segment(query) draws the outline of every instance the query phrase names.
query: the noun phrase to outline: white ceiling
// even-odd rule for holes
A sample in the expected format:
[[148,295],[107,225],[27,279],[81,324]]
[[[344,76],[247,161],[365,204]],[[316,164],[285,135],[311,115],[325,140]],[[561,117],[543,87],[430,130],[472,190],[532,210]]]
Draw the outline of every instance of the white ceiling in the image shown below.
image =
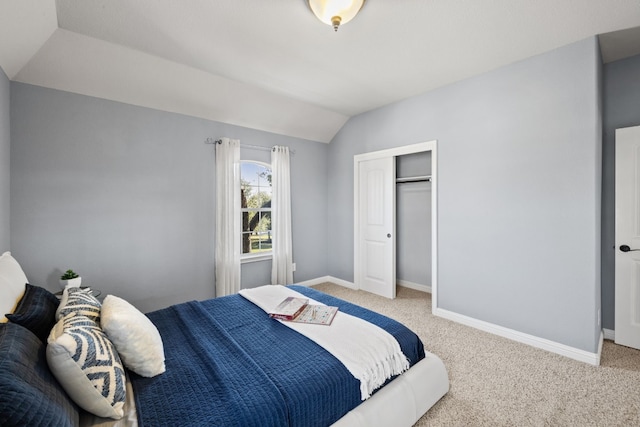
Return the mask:
[[327,143],[351,116],[602,33],[611,33],[602,39],[604,60],[615,60],[640,52],[639,30],[618,31],[640,26],[640,2],[631,0],[368,0],[358,16],[336,32],[316,19],[304,0],[0,0],[0,65],[11,80],[33,84]]

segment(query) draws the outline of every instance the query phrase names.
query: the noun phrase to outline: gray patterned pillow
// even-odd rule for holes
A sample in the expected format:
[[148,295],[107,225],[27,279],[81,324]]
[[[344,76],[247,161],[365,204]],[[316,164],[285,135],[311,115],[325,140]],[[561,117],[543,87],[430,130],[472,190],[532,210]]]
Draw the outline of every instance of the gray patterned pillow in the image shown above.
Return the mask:
[[49,367],[62,386],[69,395],[80,407],[98,416],[119,419],[123,416],[123,408],[125,400],[125,374],[122,363],[114,346],[95,321],[74,311],[63,318],[54,326],[48,339],[48,345],[46,350]]
[[59,306],[56,312],[56,320],[59,320],[69,314],[74,312],[87,317],[99,323],[100,317],[101,304],[92,294],[90,288],[70,287],[65,287]]

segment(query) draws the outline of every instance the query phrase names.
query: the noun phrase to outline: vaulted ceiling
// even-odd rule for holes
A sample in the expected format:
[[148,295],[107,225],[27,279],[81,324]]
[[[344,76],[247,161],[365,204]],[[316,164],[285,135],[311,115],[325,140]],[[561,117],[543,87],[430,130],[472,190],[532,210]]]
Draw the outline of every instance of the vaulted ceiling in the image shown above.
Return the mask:
[[601,43],[605,62],[640,53],[640,2],[629,0],[368,0],[358,16],[336,32],[316,19],[305,0],[4,0],[0,1],[0,65],[11,80],[73,92],[327,143],[351,116],[602,33]]

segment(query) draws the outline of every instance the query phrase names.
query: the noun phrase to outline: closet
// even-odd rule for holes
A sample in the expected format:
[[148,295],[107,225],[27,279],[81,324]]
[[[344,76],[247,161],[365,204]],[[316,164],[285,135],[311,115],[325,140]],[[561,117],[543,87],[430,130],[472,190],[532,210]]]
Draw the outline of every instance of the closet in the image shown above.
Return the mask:
[[424,291],[431,292],[432,227],[431,184],[431,151],[424,151],[395,157],[396,165],[396,283],[403,286]]
[[432,293],[433,308],[437,306],[437,140],[361,154],[354,155],[354,284],[357,288],[389,298],[395,298],[397,284]]

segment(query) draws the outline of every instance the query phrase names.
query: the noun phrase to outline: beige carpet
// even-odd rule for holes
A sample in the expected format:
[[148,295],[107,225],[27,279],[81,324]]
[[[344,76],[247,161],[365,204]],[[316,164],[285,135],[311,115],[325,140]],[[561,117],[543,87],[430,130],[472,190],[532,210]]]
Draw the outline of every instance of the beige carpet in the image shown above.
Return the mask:
[[431,295],[398,286],[398,296],[393,301],[361,291],[356,291],[325,282],[314,288],[389,316],[406,325],[420,336],[427,350],[439,356],[447,367],[450,381],[450,391],[417,422],[417,426],[640,426],[640,351],[616,345],[610,341],[605,341],[600,366],[593,366],[493,335],[431,315]]

